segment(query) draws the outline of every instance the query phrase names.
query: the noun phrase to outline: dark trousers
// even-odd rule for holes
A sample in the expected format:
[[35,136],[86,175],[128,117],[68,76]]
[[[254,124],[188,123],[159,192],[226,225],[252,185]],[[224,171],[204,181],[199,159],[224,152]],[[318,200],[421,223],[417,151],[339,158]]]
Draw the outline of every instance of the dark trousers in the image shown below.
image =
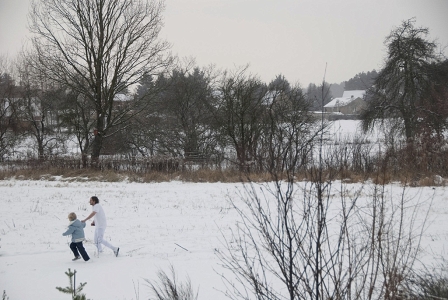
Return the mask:
[[70,245],[70,249],[71,249],[75,256],[75,257],[79,257],[79,254],[81,254],[82,258],[86,261],[88,261],[90,259],[84,247],[82,242],[72,242]]

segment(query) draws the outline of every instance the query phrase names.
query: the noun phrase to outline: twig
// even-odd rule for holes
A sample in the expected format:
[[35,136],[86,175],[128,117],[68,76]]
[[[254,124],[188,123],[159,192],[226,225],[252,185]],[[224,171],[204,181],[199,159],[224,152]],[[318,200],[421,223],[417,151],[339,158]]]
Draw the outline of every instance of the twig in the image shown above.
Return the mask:
[[444,298],[430,295],[427,295],[431,298],[436,299],[447,300],[448,298]]
[[139,283],[137,280],[137,289],[135,283],[133,280],[134,292],[136,296],[136,300],[139,300]]
[[176,245],[188,252],[191,252],[189,250],[183,247],[176,243],[174,244]]

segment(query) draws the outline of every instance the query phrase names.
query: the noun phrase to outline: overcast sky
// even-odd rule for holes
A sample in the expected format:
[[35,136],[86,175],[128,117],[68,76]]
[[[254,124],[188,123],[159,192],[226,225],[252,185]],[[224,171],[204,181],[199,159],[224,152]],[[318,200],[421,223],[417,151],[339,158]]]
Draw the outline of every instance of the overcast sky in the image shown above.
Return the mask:
[[[448,46],[448,0],[165,0],[166,8],[164,15],[164,26],[161,36],[172,44],[172,52],[182,57],[194,57],[199,66],[214,64],[221,69],[232,69],[249,64],[251,73],[268,82],[281,73],[292,83],[300,82],[305,88],[310,82],[318,84],[323,80],[326,65],[326,82],[339,83],[349,79],[358,73],[381,69],[385,54],[384,39],[392,29],[400,25],[402,21],[414,17],[418,26],[429,27],[431,38],[437,39],[442,46]],[[27,16],[29,0],[0,0],[0,54],[6,54],[10,57],[20,50],[27,34]]]

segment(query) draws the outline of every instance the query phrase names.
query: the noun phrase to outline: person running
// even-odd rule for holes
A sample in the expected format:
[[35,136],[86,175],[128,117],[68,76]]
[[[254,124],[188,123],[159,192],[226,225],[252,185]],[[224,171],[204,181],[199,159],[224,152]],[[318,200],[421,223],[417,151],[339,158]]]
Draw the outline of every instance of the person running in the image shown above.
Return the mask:
[[67,216],[70,222],[67,231],[61,235],[66,236],[71,235],[72,241],[70,247],[75,257],[71,260],[75,261],[80,259],[80,253],[84,261],[88,261],[90,258],[87,253],[83,245],[83,241],[85,240],[84,228],[86,224],[81,222],[77,218],[76,213],[72,212]]
[[119,251],[119,247],[116,247],[112,245],[104,239],[104,234],[107,226],[107,222],[105,213],[102,207],[99,203],[98,197],[92,196],[89,201],[89,202],[92,207],[92,213],[88,217],[81,221],[81,222],[85,224],[85,222],[93,217],[94,219],[91,225],[95,226],[94,241],[99,253],[103,252],[102,245],[103,245],[109,248],[114,252],[115,256],[118,256]]

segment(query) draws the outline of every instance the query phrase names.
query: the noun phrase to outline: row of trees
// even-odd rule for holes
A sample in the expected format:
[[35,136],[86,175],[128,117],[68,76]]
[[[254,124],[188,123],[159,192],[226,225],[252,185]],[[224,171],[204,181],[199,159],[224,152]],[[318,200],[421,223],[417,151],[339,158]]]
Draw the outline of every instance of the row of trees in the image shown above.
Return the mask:
[[367,90],[371,88],[374,84],[374,82],[378,75],[378,73],[375,69],[371,71],[366,72],[368,73],[362,72],[357,74],[352,78],[347,81],[344,82],[344,89],[347,90]]
[[[88,2],[77,0],[63,1],[45,0],[33,1],[30,16],[33,49],[23,54],[14,65],[14,70],[3,68],[1,78],[2,119],[1,156],[6,157],[20,136],[18,133],[25,132],[35,140],[39,160],[56,153],[67,136],[74,136],[86,167],[90,154],[92,164],[96,166],[100,154],[129,153],[145,156],[154,155],[222,157],[225,149],[230,147],[236,157],[235,162],[242,169],[254,164],[261,168],[268,153],[263,150],[275,134],[271,131],[291,120],[305,128],[312,127],[308,100],[299,85],[292,85],[281,75],[267,85],[245,68],[220,72],[213,68],[199,68],[190,63],[180,63],[168,53],[169,45],[158,37],[162,24],[163,1],[119,1],[101,0]],[[130,101],[117,101],[117,95],[128,94],[137,87]]]
[[[41,158],[55,152],[56,142],[60,145],[71,136],[75,136],[80,151],[86,164],[88,154],[93,152],[93,143],[98,136],[102,137],[102,153],[111,154],[128,154],[145,157],[157,155],[166,155],[188,159],[212,157],[222,160],[226,151],[230,151],[235,157],[227,157],[243,170],[252,169],[263,170],[273,154],[268,151],[270,143],[281,142],[283,130],[294,130],[306,136],[315,130],[315,120],[309,109],[309,101],[299,85],[292,85],[281,75],[267,85],[243,67],[234,71],[219,72],[213,68],[199,68],[190,62],[154,77],[146,73],[139,82],[135,95],[126,101],[121,101],[116,96],[112,102],[113,107],[108,112],[108,117],[101,119],[109,125],[107,132],[97,129],[96,111],[92,102],[64,85],[55,84],[43,89],[34,84],[22,81],[16,86],[13,80],[1,80],[8,89],[2,89],[3,99],[9,99],[3,119],[10,129],[12,124],[21,124],[26,127],[11,131],[5,125],[5,135],[1,141],[11,141],[11,135],[19,137],[21,131],[33,136],[39,146],[38,153]],[[4,147],[3,155],[8,154],[8,147]],[[12,94],[6,95],[7,90]]]
[[[101,154],[126,154],[146,156],[163,155],[189,158],[214,157],[222,162],[225,153],[234,153],[228,158],[241,169],[267,170],[275,159],[275,152],[268,147],[274,142],[281,145],[287,130],[306,141],[325,128],[316,125],[311,110],[321,110],[323,105],[331,99],[330,86],[324,82],[321,86],[309,85],[306,94],[298,84],[293,85],[280,75],[267,84],[249,72],[247,66],[231,71],[220,71],[213,67],[199,68],[192,61],[180,62],[168,53],[169,45],[158,37],[162,24],[163,2],[142,0],[132,2],[105,0],[88,2],[77,0],[63,1],[43,0],[33,2],[30,18],[33,35],[33,50],[22,55],[11,69],[5,63],[0,76],[1,110],[0,155],[6,157],[23,131],[34,138],[39,159],[55,153],[67,137],[75,137],[85,167],[91,154],[92,166],[96,165]],[[428,29],[415,27],[412,18],[392,31],[386,42],[389,50],[384,68],[378,73],[358,74],[361,81],[374,78],[372,87],[368,91],[368,107],[362,116],[364,129],[369,131],[378,121],[391,130],[402,131],[408,142],[423,132],[430,137],[435,133],[440,139],[446,126],[447,63],[435,53],[436,44],[426,39]],[[121,101],[117,95],[132,94],[132,99]]]

